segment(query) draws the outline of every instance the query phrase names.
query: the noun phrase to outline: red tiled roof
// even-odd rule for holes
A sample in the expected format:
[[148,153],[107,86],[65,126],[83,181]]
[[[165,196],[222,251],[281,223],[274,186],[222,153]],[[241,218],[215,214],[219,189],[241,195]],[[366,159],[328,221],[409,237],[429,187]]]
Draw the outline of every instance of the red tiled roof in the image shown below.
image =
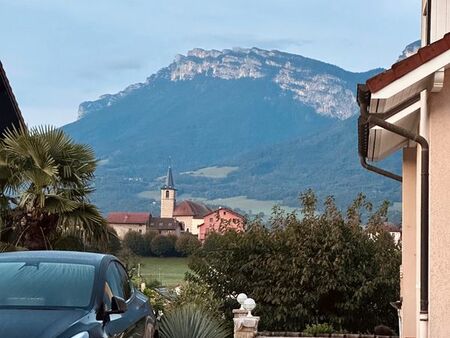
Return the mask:
[[109,223],[120,224],[146,224],[149,220],[151,216],[150,213],[140,212],[112,212],[108,214],[107,219]]
[[367,80],[366,84],[369,90],[373,93],[378,91],[424,64],[436,57],[442,54],[450,49],[450,33],[447,33],[444,37],[427,46],[420,48],[416,53],[405,59],[396,63],[389,69]]
[[203,216],[211,211],[211,209],[204,205],[200,203],[195,202],[188,200],[186,200],[176,205],[173,215],[176,216],[192,216],[195,218],[203,218]]

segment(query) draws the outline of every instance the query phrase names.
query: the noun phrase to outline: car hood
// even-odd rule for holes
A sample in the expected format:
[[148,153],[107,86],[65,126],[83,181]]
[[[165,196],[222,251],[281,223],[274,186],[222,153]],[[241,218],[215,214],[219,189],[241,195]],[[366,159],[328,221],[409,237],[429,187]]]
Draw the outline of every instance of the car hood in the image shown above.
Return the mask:
[[88,313],[87,311],[78,309],[62,310],[12,309],[0,309],[0,336],[7,338],[54,338],[61,334]]

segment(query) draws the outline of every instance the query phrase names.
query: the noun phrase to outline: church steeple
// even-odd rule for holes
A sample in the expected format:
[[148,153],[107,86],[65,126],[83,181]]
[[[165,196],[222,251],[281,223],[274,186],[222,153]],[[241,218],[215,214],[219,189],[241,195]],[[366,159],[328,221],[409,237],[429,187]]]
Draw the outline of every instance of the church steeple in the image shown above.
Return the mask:
[[175,189],[174,181],[172,171],[172,169],[170,165],[168,168],[167,177],[166,175],[165,185],[163,187],[164,189],[168,188],[171,189]]
[[175,207],[176,201],[176,191],[171,166],[169,166],[166,178],[165,183],[161,188],[161,218],[172,218]]

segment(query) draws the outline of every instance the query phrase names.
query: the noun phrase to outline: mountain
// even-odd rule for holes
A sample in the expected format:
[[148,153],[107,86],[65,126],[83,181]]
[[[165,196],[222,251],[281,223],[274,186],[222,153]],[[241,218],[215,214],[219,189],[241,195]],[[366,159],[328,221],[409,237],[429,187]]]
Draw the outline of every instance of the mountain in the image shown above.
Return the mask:
[[359,191],[363,191],[379,200],[388,198],[399,201],[399,189],[392,183],[364,172],[359,166],[356,151],[356,129],[354,116],[358,113],[355,98],[356,84],[377,73],[380,69],[362,73],[353,73],[332,65],[298,55],[255,48],[248,49],[206,50],[196,48],[184,55],[178,55],[173,63],[152,75],[143,83],[134,84],[114,95],[104,95],[97,100],[81,103],[79,110],[79,119],[63,128],[76,140],[93,146],[101,162],[97,172],[95,201],[103,211],[120,210],[157,210],[159,178],[166,170],[170,158],[177,172],[176,182],[179,193],[205,199],[212,203],[243,196],[253,200],[279,201],[290,206],[295,206],[297,196],[302,189],[309,186],[316,188],[321,195],[334,194],[340,203],[348,202]]
[[421,41],[420,40],[416,40],[418,41],[415,41],[406,46],[401,55],[399,56],[397,61],[400,61],[416,53],[418,49],[419,49],[421,45]]

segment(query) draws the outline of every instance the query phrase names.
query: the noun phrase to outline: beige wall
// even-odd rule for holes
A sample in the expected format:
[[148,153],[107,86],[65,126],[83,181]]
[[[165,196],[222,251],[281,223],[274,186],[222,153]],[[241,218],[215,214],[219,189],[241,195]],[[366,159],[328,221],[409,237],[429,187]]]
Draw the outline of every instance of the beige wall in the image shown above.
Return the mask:
[[127,232],[130,231],[134,231],[139,232],[143,234],[145,234],[146,230],[146,225],[144,224],[116,224],[110,223],[109,226],[111,226],[117,233],[118,237],[122,240]]
[[408,338],[417,337],[416,328],[417,319],[416,286],[416,191],[416,161],[417,153],[416,148],[405,148],[403,151],[403,180],[402,199],[403,203],[402,212],[402,259],[400,287],[401,287],[401,296],[403,301],[401,314],[403,325],[401,338]]
[[176,200],[176,191],[173,189],[161,189],[161,208],[160,217],[163,218],[172,218],[175,206]]
[[450,337],[450,322],[449,318],[450,308],[450,73],[448,69],[445,73],[445,80],[444,87],[441,92],[429,94],[429,119],[430,165],[430,300],[429,313],[430,337]]
[[202,224],[203,222],[203,218],[199,219],[194,218],[191,216],[179,216],[175,217],[175,219],[184,224],[184,230],[185,232],[189,232],[195,235],[198,235],[198,225]]

